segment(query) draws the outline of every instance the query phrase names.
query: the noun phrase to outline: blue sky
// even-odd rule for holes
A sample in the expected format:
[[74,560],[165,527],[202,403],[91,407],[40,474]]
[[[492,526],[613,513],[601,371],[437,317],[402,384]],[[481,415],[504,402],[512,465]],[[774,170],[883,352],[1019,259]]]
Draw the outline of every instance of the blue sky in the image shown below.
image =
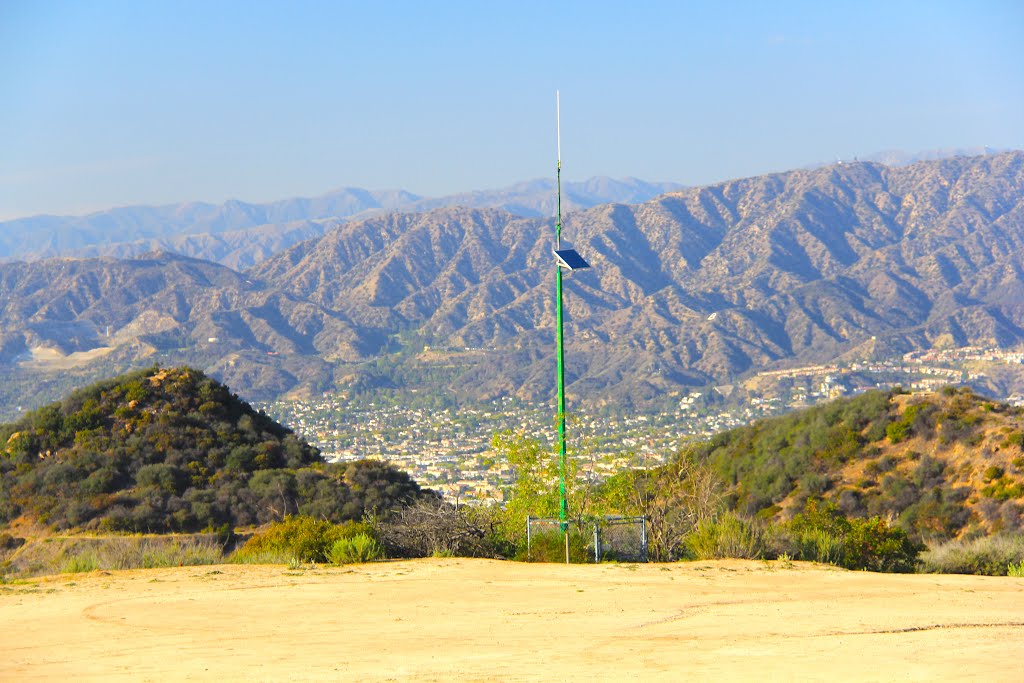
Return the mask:
[[700,184],[883,151],[967,147],[1024,148],[1024,2],[1011,0],[854,2],[430,2],[71,2],[0,0],[0,219],[39,213],[77,213],[122,205],[236,198],[253,202],[321,194],[336,187],[401,188],[426,196],[487,188],[553,174],[555,150],[554,90],[561,90],[563,178],[575,181],[599,174]]

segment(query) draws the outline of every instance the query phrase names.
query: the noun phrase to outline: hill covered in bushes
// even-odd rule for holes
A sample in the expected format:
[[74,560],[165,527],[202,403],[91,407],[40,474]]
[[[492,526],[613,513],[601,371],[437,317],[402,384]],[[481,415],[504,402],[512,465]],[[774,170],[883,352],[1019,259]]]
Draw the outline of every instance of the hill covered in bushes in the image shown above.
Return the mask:
[[939,393],[872,392],[774,418],[723,433],[687,451],[686,456],[708,465],[725,484],[727,504],[742,514],[771,518],[787,518],[804,509],[808,499],[820,499],[833,504],[848,518],[878,517],[891,519],[915,538],[935,540],[1018,531],[1024,526],[1024,410],[978,396],[967,389],[947,388]]
[[371,509],[383,513],[428,495],[406,474],[378,461],[327,464],[317,450],[263,413],[254,410],[224,386],[195,369],[149,369],[106,380],[73,393],[63,400],[32,411],[12,424],[0,425],[0,525],[24,516],[59,529],[75,528],[134,531],[186,531],[269,522],[291,514],[309,515],[337,522],[360,519]]

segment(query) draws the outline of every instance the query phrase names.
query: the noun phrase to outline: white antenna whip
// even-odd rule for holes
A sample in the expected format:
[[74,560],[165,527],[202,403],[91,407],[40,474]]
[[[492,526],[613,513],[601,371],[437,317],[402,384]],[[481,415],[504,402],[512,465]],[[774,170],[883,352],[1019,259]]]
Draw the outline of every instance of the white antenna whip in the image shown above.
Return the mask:
[[560,167],[560,160],[561,156],[560,147],[560,94],[558,90],[556,90],[556,119],[557,153],[557,159]]

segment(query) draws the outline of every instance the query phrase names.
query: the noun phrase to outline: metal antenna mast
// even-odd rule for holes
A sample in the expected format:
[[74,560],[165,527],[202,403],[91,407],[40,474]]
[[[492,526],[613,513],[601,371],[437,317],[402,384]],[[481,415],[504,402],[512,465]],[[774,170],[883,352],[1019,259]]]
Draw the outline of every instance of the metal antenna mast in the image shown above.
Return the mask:
[[554,251],[556,258],[556,309],[557,379],[557,412],[559,447],[559,517],[561,530],[565,532],[568,527],[568,513],[566,483],[566,413],[563,300],[563,268],[569,271],[590,267],[574,249],[562,249],[561,240],[562,223],[560,178],[561,168],[560,135],[560,95],[556,90],[556,125],[557,148],[556,183],[557,198],[556,211],[556,241]]
[[[566,401],[565,392],[563,312],[563,278],[562,269],[559,264],[556,268],[556,287],[557,309],[556,314],[557,338],[557,412],[559,443],[559,514],[560,526],[563,532],[567,530],[566,463]],[[561,202],[560,179],[561,166],[560,141],[560,93],[556,90],[556,134],[557,144],[556,189],[557,194],[556,211],[556,254],[561,248]]]

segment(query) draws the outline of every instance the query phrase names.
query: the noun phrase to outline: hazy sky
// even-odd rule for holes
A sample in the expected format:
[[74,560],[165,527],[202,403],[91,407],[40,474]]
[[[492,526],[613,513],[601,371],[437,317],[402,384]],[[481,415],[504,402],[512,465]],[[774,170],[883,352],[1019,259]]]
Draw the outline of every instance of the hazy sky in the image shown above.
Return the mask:
[[320,194],[337,187],[400,188],[429,196],[498,186],[553,174],[555,161],[555,90],[561,90],[563,174],[570,181],[603,174],[700,184],[883,151],[985,146],[1024,149],[1024,3],[1019,0],[840,2],[466,2],[244,2],[0,0],[0,219],[39,213],[77,213],[120,205],[234,198],[253,201]]

